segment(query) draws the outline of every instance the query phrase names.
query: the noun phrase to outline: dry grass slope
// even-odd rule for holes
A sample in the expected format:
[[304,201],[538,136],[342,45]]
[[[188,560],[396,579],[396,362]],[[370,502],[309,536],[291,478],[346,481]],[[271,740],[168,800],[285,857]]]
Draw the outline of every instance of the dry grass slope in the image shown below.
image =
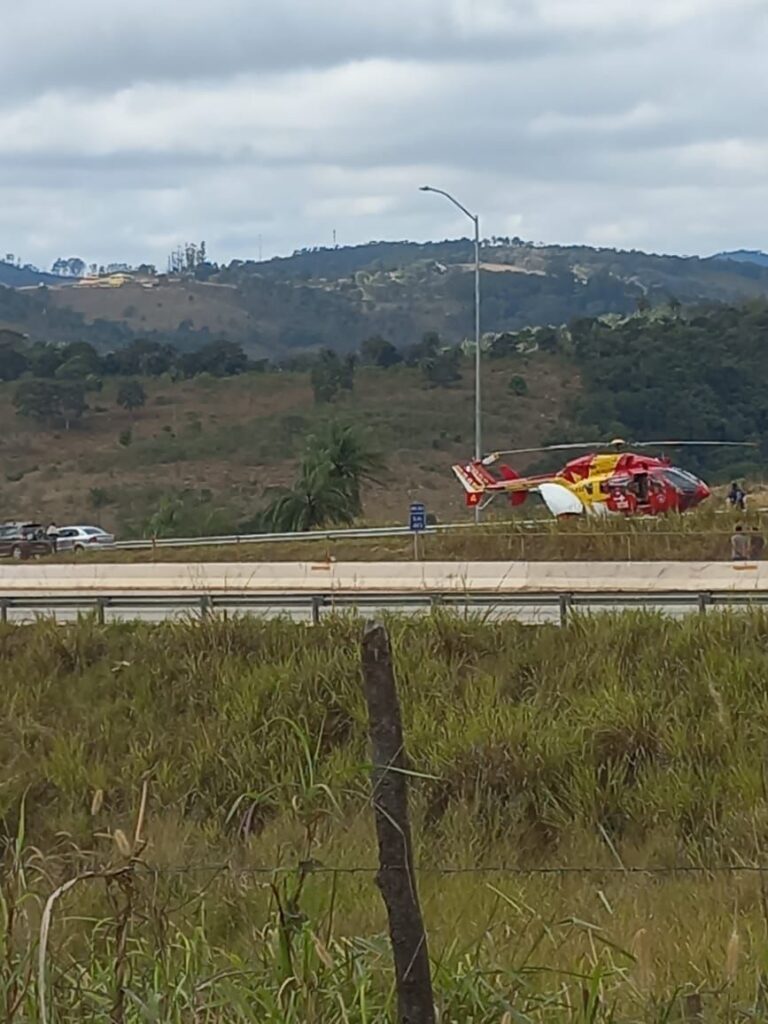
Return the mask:
[[[107,528],[138,530],[165,493],[185,491],[208,492],[212,527],[206,533],[218,533],[217,521],[230,526],[254,514],[266,487],[291,483],[308,432],[333,416],[364,429],[388,461],[389,473],[383,485],[365,494],[366,511],[372,522],[403,521],[410,501],[423,500],[443,519],[464,513],[463,498],[450,470],[451,463],[466,457],[472,447],[473,395],[470,369],[458,388],[425,390],[420,371],[400,367],[389,371],[360,369],[353,394],[331,406],[314,406],[307,373],[249,374],[235,378],[145,382],[148,403],[133,416],[116,406],[117,381],[107,381],[102,392],[88,396],[93,410],[77,430],[51,432],[16,417],[12,402],[14,385],[0,385],[0,449],[3,453],[5,480],[0,482],[4,518],[27,517],[56,522],[97,520]],[[577,386],[555,357],[538,357],[526,367],[518,360],[499,360],[488,367],[486,385],[488,441],[526,445],[539,443],[552,429],[566,400]],[[515,397],[507,391],[510,376],[522,372],[528,381],[529,396]],[[133,442],[126,448],[118,439],[130,428]],[[102,503],[94,508],[94,494],[101,494]]]

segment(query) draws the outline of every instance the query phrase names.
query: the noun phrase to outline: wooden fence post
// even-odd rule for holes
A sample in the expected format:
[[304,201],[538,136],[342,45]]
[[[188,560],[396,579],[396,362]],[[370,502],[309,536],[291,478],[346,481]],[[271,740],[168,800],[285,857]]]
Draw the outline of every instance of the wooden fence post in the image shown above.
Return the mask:
[[703,1019],[703,1003],[701,993],[690,993],[684,997],[683,1006],[685,1020],[692,1022],[701,1022]]
[[362,668],[372,750],[372,793],[379,852],[377,883],[387,910],[395,967],[399,1024],[434,1024],[435,1018],[427,940],[419,903],[414,869],[408,809],[407,760],[404,747],[401,715],[387,634],[384,626],[376,622],[368,622],[364,630],[362,644]]

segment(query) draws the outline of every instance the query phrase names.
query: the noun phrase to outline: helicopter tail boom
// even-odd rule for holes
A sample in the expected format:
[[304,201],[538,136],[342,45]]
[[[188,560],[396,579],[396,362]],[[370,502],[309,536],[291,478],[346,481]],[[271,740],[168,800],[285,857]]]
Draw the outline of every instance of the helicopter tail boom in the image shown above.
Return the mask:
[[[508,501],[512,507],[519,507],[526,501],[528,494],[528,490],[517,490],[508,492]],[[515,481],[521,479],[520,474],[515,471],[505,464],[501,464],[498,468],[500,475],[504,481]]]

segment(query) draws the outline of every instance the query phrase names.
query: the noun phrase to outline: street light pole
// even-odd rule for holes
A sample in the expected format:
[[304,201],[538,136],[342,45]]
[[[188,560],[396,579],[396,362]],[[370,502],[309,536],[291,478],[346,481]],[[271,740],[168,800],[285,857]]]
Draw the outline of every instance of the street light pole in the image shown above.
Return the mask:
[[[474,422],[475,444],[475,458],[478,462],[483,457],[482,444],[481,415],[480,334],[480,232],[479,215],[472,213],[447,191],[429,186],[421,186],[420,191],[436,193],[443,196],[447,199],[471,220],[474,225],[474,308],[475,360],[475,399]],[[475,521],[480,522],[480,511],[479,506],[475,506]]]
[[[475,267],[474,271],[475,331],[475,459],[479,461],[483,458],[481,429],[481,391],[480,356],[481,352],[480,343],[480,238],[479,215],[473,217],[475,230],[474,245]],[[479,522],[479,507],[476,506],[476,517]]]

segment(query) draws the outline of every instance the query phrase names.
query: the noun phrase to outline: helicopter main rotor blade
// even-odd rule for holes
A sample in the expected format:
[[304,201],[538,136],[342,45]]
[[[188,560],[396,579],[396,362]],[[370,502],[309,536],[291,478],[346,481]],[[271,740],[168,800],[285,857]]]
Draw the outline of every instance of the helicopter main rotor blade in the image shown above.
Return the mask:
[[492,452],[485,456],[481,461],[487,465],[501,457],[511,455],[540,453],[565,450],[586,449],[605,446],[605,442],[584,442],[580,443],[575,443],[557,444],[537,447],[506,450]]
[[485,456],[481,461],[483,465],[491,465],[503,456],[508,456],[584,449],[613,450],[648,447],[709,446],[744,447],[758,447],[755,442],[716,441],[710,440],[670,440],[648,441],[629,441],[619,438],[606,441],[596,441],[558,444],[534,447],[495,451]]
[[689,440],[661,440],[659,441],[639,441],[630,443],[630,447],[697,446],[715,446],[738,447],[757,447],[756,442],[746,442],[701,440],[703,441]]

